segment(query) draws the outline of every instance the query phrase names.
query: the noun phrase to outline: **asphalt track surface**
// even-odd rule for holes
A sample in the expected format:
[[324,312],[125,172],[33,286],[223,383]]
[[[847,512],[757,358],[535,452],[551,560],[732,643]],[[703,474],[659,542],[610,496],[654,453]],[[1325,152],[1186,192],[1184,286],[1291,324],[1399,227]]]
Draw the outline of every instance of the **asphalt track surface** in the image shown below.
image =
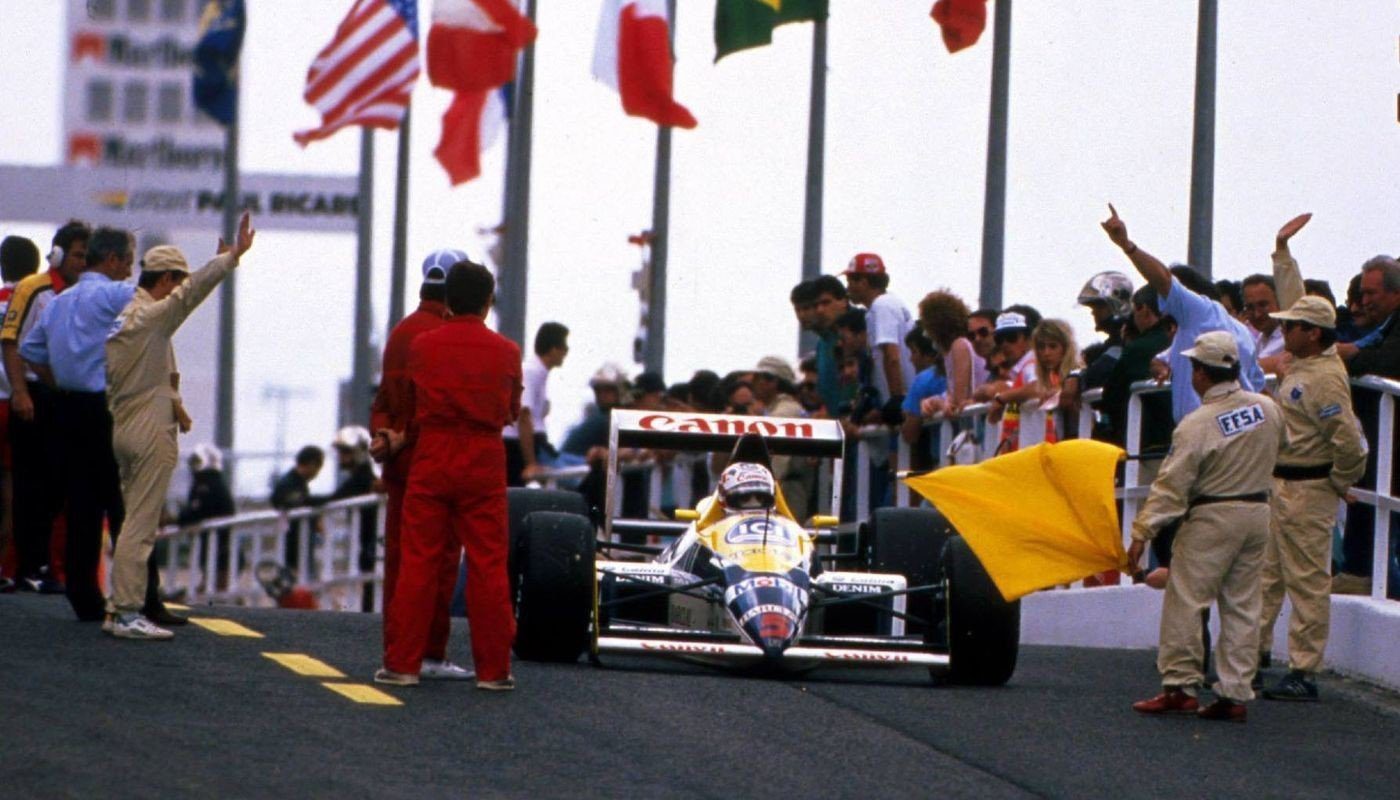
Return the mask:
[[[749,677],[678,662],[612,658],[605,667],[516,664],[517,692],[487,694],[460,682],[387,690],[400,706],[358,704],[321,684],[367,684],[379,660],[379,617],[355,614],[214,608],[194,609],[194,615],[236,620],[263,638],[225,636],[190,625],[168,643],[122,642],[72,619],[62,597],[0,596],[0,797],[204,798],[755,797],[1249,797],[1395,798],[1400,795],[1400,699],[1336,677],[1324,677],[1321,704],[1254,703],[1245,725],[1138,717],[1127,705],[1155,688],[1152,652],[1025,647],[1017,673],[1005,689],[934,688],[920,669],[827,670],[788,680]],[[308,655],[346,675],[334,680],[302,676],[264,656],[265,652]],[[458,620],[451,652],[466,653],[465,624]]]

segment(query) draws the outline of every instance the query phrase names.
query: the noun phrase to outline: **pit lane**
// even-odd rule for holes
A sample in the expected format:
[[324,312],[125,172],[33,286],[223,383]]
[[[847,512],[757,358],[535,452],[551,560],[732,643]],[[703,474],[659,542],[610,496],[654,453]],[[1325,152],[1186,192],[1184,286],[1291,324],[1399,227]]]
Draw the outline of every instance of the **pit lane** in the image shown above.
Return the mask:
[[[296,673],[263,653],[299,653],[344,673],[343,685],[368,684],[379,657],[379,618],[356,614],[208,608],[194,613],[233,620],[262,637],[228,636],[187,625],[172,643],[121,643],[71,619],[62,597],[0,596],[0,784],[8,797],[492,797],[948,797],[1223,796],[1394,797],[1400,782],[1400,699],[1332,676],[1322,680],[1324,702],[1313,706],[1255,702],[1247,725],[1136,717],[1127,705],[1155,688],[1152,652],[1025,647],[1017,674],[1005,689],[930,688],[921,669],[823,669],[789,681],[745,677],[679,662],[609,656],[605,667],[516,664],[520,689],[512,695],[484,693],[458,683],[386,690],[403,705],[366,704],[325,686],[326,678]],[[452,651],[466,661],[465,625],[457,620]]]

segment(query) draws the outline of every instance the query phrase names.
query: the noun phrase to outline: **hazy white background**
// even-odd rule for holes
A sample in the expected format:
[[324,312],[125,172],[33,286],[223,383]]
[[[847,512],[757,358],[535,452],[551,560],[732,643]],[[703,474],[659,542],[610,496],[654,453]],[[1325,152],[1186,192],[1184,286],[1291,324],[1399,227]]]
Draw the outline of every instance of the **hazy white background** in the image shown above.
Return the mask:
[[[1130,268],[1097,228],[1108,201],[1115,202],[1136,242],[1167,260],[1183,260],[1186,249],[1196,17],[1196,2],[1022,2],[1014,10],[1005,298],[1069,319],[1084,338],[1093,326],[1072,299],[1095,270]],[[1267,269],[1274,231],[1296,212],[1317,213],[1294,247],[1307,276],[1329,279],[1338,293],[1366,257],[1400,250],[1400,128],[1398,121],[1400,7],[1390,0],[1227,0],[1220,9],[1214,272],[1232,278]],[[779,28],[773,46],[713,62],[713,2],[683,0],[677,17],[677,94],[701,123],[674,136],[667,381],[682,380],[697,368],[736,369],[771,353],[793,357],[797,335],[786,294],[799,278],[811,27]],[[912,306],[927,290],[948,285],[976,304],[992,33],[970,50],[949,56],[928,16],[929,0],[832,0],[823,264],[836,273],[858,249],[880,252],[893,275],[891,290]],[[539,0],[528,332],[550,319],[572,328],[570,360],[555,375],[551,433],[558,438],[587,399],[586,378],[603,360],[629,361],[638,308],[629,280],[639,258],[625,237],[650,225],[655,127],[623,115],[617,97],[589,77],[599,3],[582,0]],[[349,374],[355,244],[351,236],[264,232],[239,275],[237,449],[271,449],[274,409],[259,398],[265,384],[307,387],[313,396],[290,406],[289,444],[327,443],[335,427],[336,384]],[[350,6],[349,0],[248,0],[249,26],[243,60],[241,163],[246,170],[351,174],[358,168],[358,134],[350,130],[302,151],[290,134],[319,121],[301,97],[306,68]],[[0,0],[0,161],[49,165],[60,159],[64,2]],[[504,146],[487,153],[479,180],[453,190],[431,155],[450,95],[423,81],[415,94],[409,264],[440,246],[479,246],[476,230],[500,219]],[[376,135],[375,314],[382,332],[387,314],[396,134]],[[0,222],[0,232],[28,234],[46,248],[53,226]],[[417,275],[410,275],[408,308],[416,302]],[[432,2],[421,1],[425,34]]]

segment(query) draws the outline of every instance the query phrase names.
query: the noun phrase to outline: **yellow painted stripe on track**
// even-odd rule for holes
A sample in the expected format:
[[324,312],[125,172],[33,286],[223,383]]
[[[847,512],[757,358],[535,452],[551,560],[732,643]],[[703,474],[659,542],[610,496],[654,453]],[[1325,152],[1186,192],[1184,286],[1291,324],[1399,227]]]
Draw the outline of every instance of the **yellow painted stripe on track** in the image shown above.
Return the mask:
[[200,617],[192,617],[188,620],[193,624],[222,636],[228,636],[252,638],[264,638],[263,634],[230,620]]
[[385,706],[402,706],[402,702],[396,698],[369,685],[349,683],[322,682],[322,686],[343,696],[356,703]]
[[277,653],[263,652],[262,655],[299,675],[322,678],[345,678],[344,674],[334,667],[308,655],[295,653]]
[[189,611],[190,609],[188,606],[176,603],[165,602],[166,608],[170,610],[181,611]]

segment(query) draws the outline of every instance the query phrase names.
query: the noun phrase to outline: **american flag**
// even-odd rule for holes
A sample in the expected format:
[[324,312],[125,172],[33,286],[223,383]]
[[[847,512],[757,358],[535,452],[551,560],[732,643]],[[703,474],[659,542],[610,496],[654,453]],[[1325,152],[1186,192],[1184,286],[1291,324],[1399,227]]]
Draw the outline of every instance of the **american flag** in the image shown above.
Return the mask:
[[327,137],[349,124],[395,130],[402,119],[419,73],[418,32],[416,0],[356,0],[331,42],[320,52],[308,71],[304,99],[322,114],[322,127],[293,134],[300,145]]

